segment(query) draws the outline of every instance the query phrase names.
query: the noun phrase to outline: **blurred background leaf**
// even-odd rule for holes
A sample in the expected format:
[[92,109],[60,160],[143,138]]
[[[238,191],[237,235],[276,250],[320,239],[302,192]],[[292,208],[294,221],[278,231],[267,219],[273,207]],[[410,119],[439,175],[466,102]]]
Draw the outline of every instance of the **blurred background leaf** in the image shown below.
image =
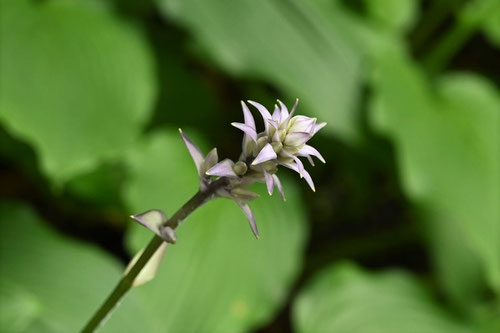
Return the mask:
[[300,98],[305,110],[330,123],[326,130],[351,140],[358,135],[356,123],[357,113],[357,100],[360,91],[361,67],[361,55],[353,40],[353,34],[347,29],[349,17],[343,8],[335,3],[292,1],[195,1],[159,0],[158,4],[165,15],[188,28],[194,35],[196,40],[209,55],[211,60],[233,75],[240,76],[247,76],[273,83],[289,99]]
[[500,231],[498,206],[499,198],[498,121],[500,106],[500,97],[494,87],[484,79],[468,74],[450,74],[431,84],[403,53],[387,48],[377,59],[378,66],[372,83],[374,87],[373,114],[374,125],[392,137],[398,150],[402,178],[406,189],[415,201],[422,204],[433,214],[437,214],[432,223],[440,223],[439,219],[445,218],[445,223],[453,222],[467,242],[466,246],[474,250],[481,260],[491,286],[500,293]]
[[[261,186],[256,189],[263,197],[251,203],[262,236],[258,241],[254,238],[243,214],[234,202],[223,199],[208,203],[189,217],[189,223],[182,224],[177,231],[178,243],[168,248],[164,261],[154,282],[137,288],[131,292],[142,300],[142,306],[149,314],[150,331],[221,332],[245,332],[265,324],[283,304],[300,269],[307,233],[303,208],[299,200],[296,186],[285,178],[284,185],[288,201],[282,202],[278,195],[269,198]],[[176,131],[163,130],[152,133],[130,156],[131,178],[126,191],[127,200],[133,212],[141,212],[152,207],[164,209],[170,216],[188,198],[194,194],[198,186],[195,166]],[[132,253],[139,251],[152,237],[151,232],[138,225],[132,225],[127,240]],[[120,319],[112,317],[105,328],[113,332]],[[120,307],[126,309],[129,305],[126,299]],[[191,131],[184,131],[191,136]]]
[[[234,203],[223,200],[208,203],[178,229],[179,244],[169,247],[157,279],[130,292],[102,330],[112,332],[312,332],[434,331],[495,333],[500,331],[499,283],[500,279],[499,151],[500,71],[498,64],[499,0],[450,1],[390,0],[271,0],[265,1],[125,0],[0,0],[0,202],[2,225],[0,250],[0,332],[64,332],[78,330],[118,279],[126,263],[152,237],[148,231],[127,221],[127,215],[158,207],[172,215],[198,188],[195,168],[174,127],[182,127],[206,151],[216,145],[221,158],[237,158],[241,148],[241,135],[228,124],[242,119],[239,99],[256,99],[271,108],[276,97],[288,104],[300,97],[299,111],[330,123],[313,141],[328,163],[309,168],[318,192],[312,193],[298,177],[287,179],[287,171],[281,170],[288,202],[266,195],[252,203],[263,238],[256,242],[244,217]],[[263,194],[264,186],[256,183],[255,190]],[[58,270],[55,276],[45,269]]]
[[93,167],[104,158],[116,157],[133,143],[150,114],[156,90],[152,59],[149,48],[136,27],[115,17],[110,9],[95,1],[75,1],[53,0],[35,3],[27,0],[1,0],[0,68],[0,117],[10,132],[36,147],[43,171],[59,182]]
[[380,273],[367,273],[352,264],[345,263],[330,267],[319,273],[300,293],[294,303],[294,320],[298,332],[302,333],[327,332],[347,333],[352,332],[385,332],[389,333],[406,332],[436,332],[473,332],[465,324],[453,318],[438,307],[431,299],[424,288],[412,277],[406,273],[397,270]]
[[[0,203],[0,266],[2,267],[0,275],[1,284],[0,293],[2,297],[0,313],[2,332],[67,332],[80,330],[85,322],[103,300],[103,295],[107,294],[121,276],[123,269],[117,261],[95,247],[77,242],[73,239],[64,237],[52,230],[34,214],[30,207],[17,203]],[[115,316],[120,323],[119,331],[137,331],[144,327],[145,319],[134,300],[134,295],[127,298],[129,307]]]

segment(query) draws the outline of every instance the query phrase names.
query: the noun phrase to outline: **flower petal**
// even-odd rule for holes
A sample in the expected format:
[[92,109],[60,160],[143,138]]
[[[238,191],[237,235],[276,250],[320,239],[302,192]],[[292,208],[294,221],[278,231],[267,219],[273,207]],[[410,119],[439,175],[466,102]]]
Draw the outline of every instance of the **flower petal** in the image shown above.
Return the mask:
[[191,156],[196,166],[198,173],[200,173],[201,167],[204,160],[204,156],[200,149],[194,143],[187,135],[185,135],[183,131],[179,127],[179,132]]
[[312,136],[312,135],[306,132],[294,132],[286,135],[284,142],[285,145],[294,146],[299,146],[307,142]]
[[310,187],[313,192],[315,192],[315,186],[313,181],[309,173],[304,169],[303,172],[303,176],[306,181]]
[[298,132],[305,132],[310,133],[312,129],[313,129],[316,122],[316,118],[312,118],[305,116],[295,116],[295,117],[291,119],[290,125],[291,125],[289,129],[288,128],[289,133]]
[[277,187],[281,197],[283,201],[287,201],[286,200],[282,186],[282,185],[277,175],[275,174],[272,175],[272,176],[275,186]]
[[302,173],[303,179],[304,177],[306,181],[314,193],[315,191],[315,187],[311,177],[309,173],[304,169],[300,172],[298,167],[296,164],[290,163],[280,163],[280,165],[282,165],[299,173]]
[[233,122],[231,125],[241,130],[251,138],[252,138],[253,142],[257,140],[257,134],[254,128],[251,127],[247,125],[246,124]]
[[313,132],[312,130],[312,135],[314,135],[321,129],[328,124],[325,122],[321,122],[323,123],[316,124],[314,127]]
[[278,106],[276,104],[272,115],[272,119],[279,123],[281,120],[281,112]]
[[224,159],[224,160],[218,163],[211,168],[207,171],[206,170],[206,174],[210,176],[231,177],[237,177],[237,176],[233,170],[233,168],[234,162],[229,159]]
[[280,106],[281,112],[281,121],[285,121],[288,117],[289,116],[289,112],[285,104],[283,103],[278,99],[279,100],[277,100]]
[[251,209],[248,204],[239,201],[235,201],[244,213],[249,222],[252,231],[257,239],[259,238],[258,228],[257,227],[254,215]]
[[218,161],[218,157],[217,148],[213,148],[207,155],[204,160],[202,170],[201,169],[202,173],[200,176],[205,176],[205,172],[209,169],[213,167]]
[[269,195],[272,195],[274,187],[274,181],[272,175],[267,172],[268,171],[263,170],[265,178],[265,181]]
[[307,156],[311,155],[317,157],[322,163],[326,163],[326,162],[322,155],[313,147],[309,145],[304,145],[304,147],[298,151],[300,152],[296,153],[300,156]]
[[249,109],[245,103],[243,102],[245,101],[241,101],[241,103],[243,111],[244,119],[244,123],[248,126],[254,129],[254,132],[256,129],[255,122],[253,117]]
[[298,105],[299,100],[297,97],[294,105],[294,107],[293,105],[291,112],[290,110],[289,118],[291,119],[293,116],[295,112]]
[[[290,153],[284,149],[279,153],[292,158],[295,162],[295,164],[294,165],[298,168],[293,170],[297,171],[302,179],[303,175],[304,168],[303,164],[298,157]],[[283,164],[283,165],[287,166],[284,164]]]
[[253,165],[259,164],[267,161],[272,160],[277,158],[277,156],[272,147],[268,142],[262,149],[253,161],[252,164]]
[[268,126],[269,126],[267,122],[268,119],[272,119],[272,117],[270,113],[262,104],[249,100],[247,101],[256,108],[260,112],[262,117],[263,117],[265,129],[266,133],[268,130]]
[[130,218],[131,218],[140,224],[144,226],[153,232],[159,235],[160,226],[168,220],[167,215],[162,210],[156,209],[152,209],[140,214],[135,215],[131,215]]

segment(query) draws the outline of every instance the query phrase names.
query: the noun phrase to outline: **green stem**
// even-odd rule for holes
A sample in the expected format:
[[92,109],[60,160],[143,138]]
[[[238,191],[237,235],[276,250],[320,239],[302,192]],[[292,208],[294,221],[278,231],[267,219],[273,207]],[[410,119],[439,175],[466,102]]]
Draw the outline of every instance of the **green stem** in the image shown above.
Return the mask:
[[[158,236],[154,236],[145,249],[143,253],[127,274],[122,277],[111,293],[82,330],[81,333],[94,332],[100,326],[103,321],[110,313],[119,301],[132,286],[135,279],[164,241]],[[225,179],[221,178],[210,185],[206,191],[199,191],[176,212],[165,224],[174,229],[191,213],[206,202],[215,192],[219,188],[225,184]]]

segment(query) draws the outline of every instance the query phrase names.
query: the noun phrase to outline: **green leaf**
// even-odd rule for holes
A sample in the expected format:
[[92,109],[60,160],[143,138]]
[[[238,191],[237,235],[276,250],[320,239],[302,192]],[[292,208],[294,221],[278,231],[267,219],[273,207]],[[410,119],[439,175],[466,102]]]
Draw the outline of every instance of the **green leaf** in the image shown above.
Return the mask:
[[352,19],[344,8],[339,4],[322,1],[257,1],[251,0],[229,1],[157,0],[163,13],[188,28],[214,61],[233,75],[262,79],[274,85],[291,100],[299,97],[304,110],[324,121],[329,122],[328,131],[352,140],[357,134],[356,121],[357,117],[356,110],[359,95],[362,53],[355,41],[357,37],[352,28]]
[[417,0],[364,0],[364,3],[372,20],[376,23],[390,30],[398,32],[404,32],[411,28],[417,18],[418,4],[419,4]]
[[492,44],[493,43],[496,47],[500,47],[500,15],[498,14],[500,11],[500,1],[496,0],[494,7],[489,11],[489,15],[487,15],[485,20],[482,20],[482,24],[483,30],[486,35]]
[[17,332],[25,332],[28,327],[41,315],[40,305],[36,297],[17,284],[0,277],[0,326],[3,331],[12,333]]
[[340,264],[328,268],[317,275],[299,294],[293,305],[293,319],[297,332],[301,333],[326,332],[347,333],[354,332],[361,333],[382,332],[386,333],[415,332],[437,333],[444,332],[471,332],[463,323],[455,321],[435,304],[426,292],[413,277],[402,271],[388,271],[381,273],[367,273],[351,264]]
[[[11,319],[8,326],[1,325],[3,329],[11,327],[12,331],[25,332],[74,332],[79,331],[109,293],[121,276],[123,269],[117,262],[96,248],[67,238],[51,230],[28,208],[20,204],[12,204],[0,203],[0,268],[1,312],[1,323],[7,318]],[[139,331],[147,327],[147,323],[132,296],[127,296],[130,306],[116,315],[120,326],[118,331]]]
[[0,0],[1,23],[0,36],[0,119],[13,134],[32,144],[38,152],[43,171],[56,180],[63,181],[79,173],[92,169],[100,159],[116,157],[135,141],[150,113],[155,90],[151,55],[142,36],[135,27],[116,18],[108,9],[94,1],[75,1],[52,0],[37,3],[25,0]]
[[396,146],[403,182],[407,191],[415,201],[436,217],[431,219],[436,223],[441,219],[446,219],[445,223],[453,223],[467,242],[466,246],[473,250],[478,257],[487,276],[490,285],[500,294],[500,219],[498,207],[499,195],[499,124],[500,97],[493,85],[481,78],[468,74],[450,74],[442,78],[432,87],[402,52],[386,49],[379,55],[377,71],[372,83],[375,91],[373,103],[373,120],[377,127],[392,137]]
[[[192,214],[177,229],[177,243],[168,247],[163,262],[155,279],[149,283],[134,289],[130,292],[143,300],[143,306],[149,314],[148,322],[155,324],[151,332],[246,332],[267,322],[284,303],[290,288],[300,269],[306,234],[306,222],[297,189],[293,183],[282,177],[288,201],[282,202],[278,195],[269,198],[262,184],[257,184],[256,189],[262,196],[250,203],[256,217],[261,237],[256,241],[243,214],[235,203],[226,199],[210,201]],[[178,134],[173,131],[153,133],[130,157],[131,181],[126,192],[133,213],[156,207],[165,210],[169,216],[197,191],[198,181],[196,168]],[[133,252],[143,248],[153,234],[143,226],[133,225],[129,233],[128,242]],[[110,332],[117,320],[112,317],[108,323]],[[128,308],[126,299],[120,308]],[[184,130],[189,135],[193,134],[188,130]]]

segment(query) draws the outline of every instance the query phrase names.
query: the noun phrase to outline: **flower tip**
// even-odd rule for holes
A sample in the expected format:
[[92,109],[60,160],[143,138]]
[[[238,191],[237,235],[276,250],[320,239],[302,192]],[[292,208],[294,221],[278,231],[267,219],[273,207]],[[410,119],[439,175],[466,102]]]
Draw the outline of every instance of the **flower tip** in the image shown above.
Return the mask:
[[181,128],[178,128],[179,133],[182,134],[183,132]]

